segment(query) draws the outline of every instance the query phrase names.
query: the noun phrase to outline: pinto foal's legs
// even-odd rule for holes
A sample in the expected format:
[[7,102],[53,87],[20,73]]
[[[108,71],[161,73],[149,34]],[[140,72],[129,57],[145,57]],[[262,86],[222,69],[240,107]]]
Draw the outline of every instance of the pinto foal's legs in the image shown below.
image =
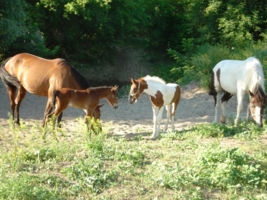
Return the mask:
[[157,118],[157,132],[156,137],[159,137],[160,131],[160,127],[162,118],[163,110],[164,112],[164,107],[161,107],[159,110]]
[[160,125],[162,117],[162,112],[163,114],[164,107],[159,108],[159,107],[152,106],[153,112],[153,119],[154,123],[153,132],[151,138],[155,138],[159,136],[160,132]]
[[152,106],[153,114],[153,134],[152,132],[151,138],[155,138],[156,137],[157,125],[157,117],[159,110],[159,108],[157,107]]
[[164,132],[166,132],[168,128],[169,121],[171,117],[171,113],[170,108],[171,110],[171,105],[170,104],[165,106],[166,110],[167,121],[164,129]]

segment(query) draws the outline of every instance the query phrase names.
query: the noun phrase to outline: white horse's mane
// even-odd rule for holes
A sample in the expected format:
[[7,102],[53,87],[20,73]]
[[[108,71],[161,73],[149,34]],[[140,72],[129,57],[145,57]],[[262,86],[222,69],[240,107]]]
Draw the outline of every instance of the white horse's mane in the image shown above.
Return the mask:
[[143,78],[147,81],[151,81],[158,82],[164,84],[166,84],[166,82],[162,79],[156,76],[152,76],[148,75]]

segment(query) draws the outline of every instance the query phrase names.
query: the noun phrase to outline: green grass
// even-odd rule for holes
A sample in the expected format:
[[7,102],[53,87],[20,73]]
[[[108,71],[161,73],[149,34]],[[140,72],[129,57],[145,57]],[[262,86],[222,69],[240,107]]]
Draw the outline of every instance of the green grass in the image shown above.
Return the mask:
[[46,140],[42,139],[42,129],[38,123],[26,123],[22,121],[22,127],[14,127],[12,121],[8,121],[8,126],[0,126],[1,135],[0,140],[0,199],[117,199],[220,199],[267,199],[267,147],[266,134],[267,124],[261,129],[252,123],[240,122],[238,126],[215,124],[201,124],[188,129],[171,133],[164,133],[156,140],[148,140],[139,136],[130,140],[109,135],[107,131],[109,127],[103,127],[103,131],[96,135],[92,134],[91,139],[85,128],[82,119],[78,119],[76,129],[70,132],[63,128],[55,132],[60,141],[56,141],[53,136],[52,131],[48,129]]

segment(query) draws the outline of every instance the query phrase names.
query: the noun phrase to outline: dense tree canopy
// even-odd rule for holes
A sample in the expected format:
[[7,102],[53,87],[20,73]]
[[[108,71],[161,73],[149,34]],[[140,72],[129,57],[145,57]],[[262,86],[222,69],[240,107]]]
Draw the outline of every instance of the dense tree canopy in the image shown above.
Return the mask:
[[195,52],[195,47],[206,43],[224,45],[230,48],[234,46],[244,46],[248,43],[266,39],[267,29],[267,6],[266,1],[262,0],[151,0],[72,0],[0,0],[1,5],[0,10],[0,55],[4,58],[18,52],[25,51],[49,57],[59,56],[82,63],[90,61],[98,61],[112,56],[113,48],[120,46],[134,46],[141,47],[150,51],[160,51],[165,54],[171,49],[181,54],[190,54]]

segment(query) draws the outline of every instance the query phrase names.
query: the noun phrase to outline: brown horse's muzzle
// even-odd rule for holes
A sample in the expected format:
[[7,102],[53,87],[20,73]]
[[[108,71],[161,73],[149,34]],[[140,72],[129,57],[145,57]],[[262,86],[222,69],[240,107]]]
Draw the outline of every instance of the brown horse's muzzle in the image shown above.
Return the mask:
[[118,107],[117,103],[116,105],[113,106],[114,109],[117,109]]

